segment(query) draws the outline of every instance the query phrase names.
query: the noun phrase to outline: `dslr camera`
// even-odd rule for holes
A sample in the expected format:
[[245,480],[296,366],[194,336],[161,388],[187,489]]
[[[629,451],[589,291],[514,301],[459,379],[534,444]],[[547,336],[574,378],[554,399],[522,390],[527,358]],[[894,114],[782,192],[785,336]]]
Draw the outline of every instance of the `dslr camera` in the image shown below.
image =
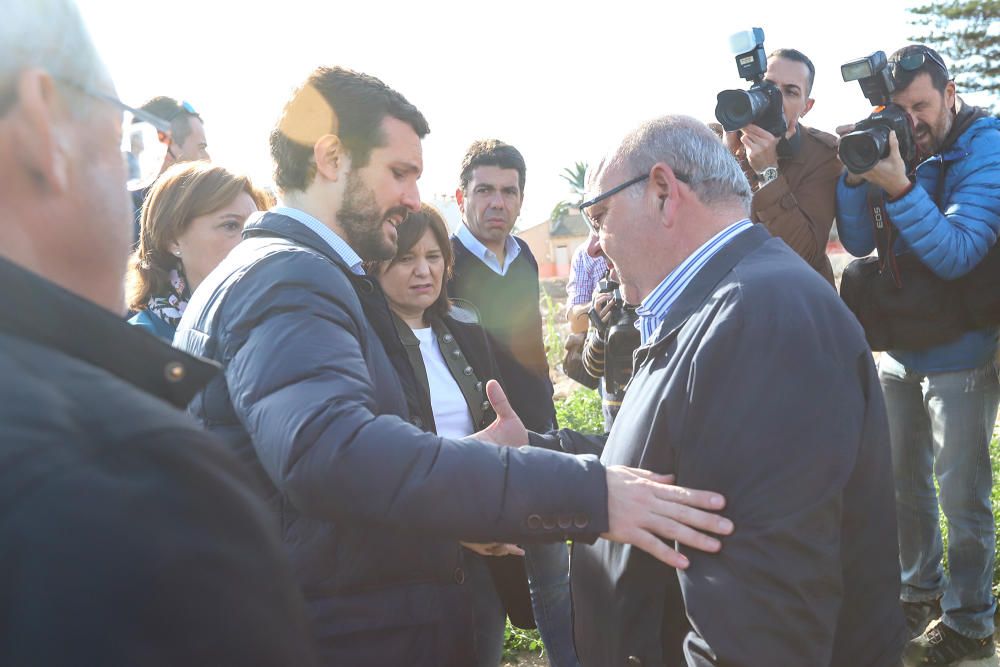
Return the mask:
[[730,44],[740,77],[753,82],[749,90],[722,90],[717,96],[716,117],[726,131],[738,130],[750,124],[755,124],[779,138],[783,137],[788,129],[783,110],[781,90],[776,86],[763,80],[768,65],[764,48],[764,32],[760,27],[734,34],[730,38]]
[[911,118],[903,109],[889,100],[896,88],[889,69],[884,51],[877,51],[868,56],[842,65],[841,70],[844,82],[858,80],[865,97],[877,108],[869,117],[856,124],[855,130],[841,138],[838,151],[840,159],[851,173],[860,174],[868,171],[889,155],[889,134],[894,131],[898,140],[900,154],[909,173],[916,166],[917,151]]
[[[632,375],[633,352],[640,346],[640,335],[635,323],[638,319],[635,308],[626,304],[621,294],[619,283],[605,277],[598,284],[599,294],[612,294],[610,315],[606,326],[592,309],[590,313],[591,323],[604,342],[603,359],[603,376],[605,380],[605,397],[619,402],[624,396],[624,390]],[[594,350],[587,350],[585,345],[585,357],[595,358]]]

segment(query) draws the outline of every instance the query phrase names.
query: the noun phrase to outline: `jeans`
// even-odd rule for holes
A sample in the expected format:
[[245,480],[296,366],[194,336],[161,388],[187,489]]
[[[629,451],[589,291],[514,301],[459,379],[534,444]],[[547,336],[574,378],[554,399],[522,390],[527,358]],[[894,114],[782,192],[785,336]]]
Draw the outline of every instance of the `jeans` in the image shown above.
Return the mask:
[[569,581],[569,559],[568,548],[564,542],[549,544],[525,545],[525,560],[533,611],[538,629],[546,649],[550,667],[580,667],[574,648]]
[[[908,602],[928,601],[942,596],[943,622],[962,635],[981,639],[993,634],[996,602],[991,593],[996,538],[991,506],[992,471],[988,449],[1000,400],[1000,385],[995,361],[973,370],[924,374],[909,371],[889,355],[881,354],[879,372],[888,414],[896,493],[898,532],[902,578],[901,599]],[[945,577],[942,565],[943,550],[938,511],[938,500],[948,523],[948,546],[949,578]],[[938,480],[940,498],[934,489],[934,477]]]
[[506,611],[498,594],[485,557],[465,549],[464,555],[466,578],[465,582],[472,597],[473,619],[475,643],[476,667],[497,667],[502,657],[504,642]]

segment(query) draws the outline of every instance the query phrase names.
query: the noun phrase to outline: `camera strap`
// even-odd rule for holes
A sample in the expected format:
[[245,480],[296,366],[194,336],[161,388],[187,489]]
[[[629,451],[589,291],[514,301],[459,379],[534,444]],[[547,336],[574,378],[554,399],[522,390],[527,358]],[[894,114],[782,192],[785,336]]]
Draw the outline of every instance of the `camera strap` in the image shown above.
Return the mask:
[[902,288],[902,281],[893,247],[897,236],[897,232],[892,224],[885,206],[884,194],[880,188],[869,187],[867,199],[872,216],[878,261],[879,274],[888,270],[897,289]]

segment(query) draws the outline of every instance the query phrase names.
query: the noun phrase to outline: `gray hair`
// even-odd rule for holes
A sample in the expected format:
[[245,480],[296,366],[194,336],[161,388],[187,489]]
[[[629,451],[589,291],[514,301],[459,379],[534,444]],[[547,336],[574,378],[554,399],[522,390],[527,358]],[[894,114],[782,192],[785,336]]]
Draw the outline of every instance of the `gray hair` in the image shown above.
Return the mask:
[[627,135],[608,162],[608,166],[621,166],[638,175],[649,172],[658,162],[666,163],[678,174],[683,175],[691,188],[703,203],[739,203],[749,212],[752,194],[747,178],[735,159],[719,139],[717,135],[702,122],[688,116],[671,115],[648,121]]
[[23,70],[36,67],[45,70],[55,79],[90,89],[98,87],[109,79],[107,71],[96,50],[74,0],[0,0],[0,75],[0,115],[4,115],[17,99],[17,79]]

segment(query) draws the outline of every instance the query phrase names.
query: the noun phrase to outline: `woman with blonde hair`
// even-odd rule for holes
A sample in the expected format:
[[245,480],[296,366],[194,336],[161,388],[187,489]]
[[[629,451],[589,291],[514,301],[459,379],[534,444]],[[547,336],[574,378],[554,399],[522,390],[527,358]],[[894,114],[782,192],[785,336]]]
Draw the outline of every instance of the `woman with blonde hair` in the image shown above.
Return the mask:
[[241,240],[242,229],[249,215],[268,206],[268,195],[254,187],[247,177],[234,174],[220,166],[200,161],[173,165],[157,179],[142,207],[139,244],[130,261],[127,287],[128,309],[136,314],[128,321],[170,342],[192,292]]

